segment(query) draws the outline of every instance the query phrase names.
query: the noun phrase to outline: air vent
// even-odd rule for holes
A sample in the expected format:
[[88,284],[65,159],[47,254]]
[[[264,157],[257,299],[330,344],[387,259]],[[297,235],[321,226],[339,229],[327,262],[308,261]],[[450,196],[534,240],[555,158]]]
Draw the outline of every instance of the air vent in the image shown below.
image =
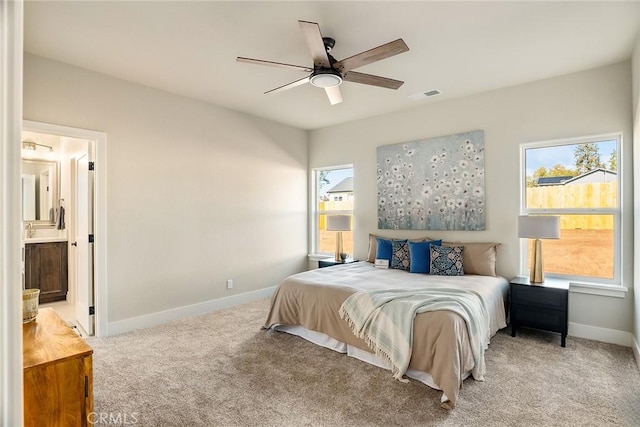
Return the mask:
[[441,94],[441,92],[436,89],[418,93],[409,96],[409,98],[416,100],[424,99],[426,98],[435,96]]

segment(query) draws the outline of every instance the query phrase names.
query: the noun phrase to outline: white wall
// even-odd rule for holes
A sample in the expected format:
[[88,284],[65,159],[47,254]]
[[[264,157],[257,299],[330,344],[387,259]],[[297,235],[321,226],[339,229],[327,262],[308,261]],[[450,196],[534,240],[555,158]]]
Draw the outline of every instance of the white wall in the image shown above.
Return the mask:
[[632,56],[632,80],[633,102],[633,107],[634,117],[637,119],[639,113],[640,101],[640,31],[636,39],[634,50]]
[[[106,132],[107,138],[108,323],[113,323],[273,286],[286,276],[305,269],[307,246],[307,188],[308,132],[297,129],[31,55],[25,55],[24,92],[24,119]],[[225,279],[234,279],[234,290],[225,290]]]
[[[634,332],[636,361],[640,367],[640,348],[637,343],[640,343],[640,184],[634,186],[634,218],[637,225],[634,229],[634,265],[638,266],[634,272]],[[640,32],[635,42],[635,48],[632,57],[632,79],[634,119],[634,148],[633,152],[634,164],[634,182],[638,183],[638,178],[640,175]]]
[[[358,121],[313,131],[310,135],[310,168],[354,163],[355,217],[354,233],[356,257],[362,259],[366,256],[369,232],[377,232],[376,146],[481,129],[485,131],[485,153],[487,229],[481,232],[405,231],[391,232],[384,230],[379,234],[405,236],[431,236],[460,241],[495,241],[503,244],[499,250],[498,273],[510,278],[519,273],[519,240],[515,229],[520,207],[519,159],[520,143],[616,132],[623,132],[623,146],[620,158],[623,176],[627,184],[624,188],[624,233],[630,237],[632,228],[632,175],[631,66],[629,62],[539,81],[454,100],[431,103],[424,101],[424,106],[416,108],[415,101],[407,100],[407,111]],[[627,332],[632,330],[632,297],[618,298],[572,293],[570,299],[570,322]],[[632,287],[632,239],[627,237],[624,242],[623,285]]]

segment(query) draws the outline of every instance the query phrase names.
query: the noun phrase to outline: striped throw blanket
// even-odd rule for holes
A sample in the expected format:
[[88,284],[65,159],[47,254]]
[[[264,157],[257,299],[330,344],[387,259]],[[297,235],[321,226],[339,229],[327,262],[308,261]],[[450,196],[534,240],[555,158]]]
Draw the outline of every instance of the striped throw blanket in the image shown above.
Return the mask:
[[388,362],[395,378],[404,382],[409,381],[402,378],[409,366],[413,341],[413,325],[416,314],[429,311],[448,310],[457,313],[465,320],[475,363],[472,373],[474,379],[482,381],[485,371],[484,351],[488,347],[490,336],[490,323],[486,303],[480,294],[472,290],[449,288],[433,288],[429,289],[364,291],[354,293],[345,300],[339,311],[340,317],[347,321],[356,336],[365,340],[368,346],[380,357]]

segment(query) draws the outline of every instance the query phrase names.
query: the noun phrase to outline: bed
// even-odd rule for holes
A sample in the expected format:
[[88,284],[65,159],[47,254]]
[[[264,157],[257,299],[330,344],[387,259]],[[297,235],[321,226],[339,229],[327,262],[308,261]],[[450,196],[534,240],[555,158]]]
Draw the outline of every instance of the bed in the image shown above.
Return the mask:
[[[264,327],[297,335],[314,343],[346,354],[372,364],[388,369],[388,364],[375,355],[364,340],[355,336],[347,322],[341,318],[339,311],[345,300],[355,292],[389,289],[457,288],[474,290],[482,296],[487,308],[490,337],[506,325],[505,303],[508,291],[508,281],[500,276],[471,274],[459,276],[444,276],[424,274],[414,274],[404,270],[375,268],[372,263],[363,261],[313,270],[293,275],[281,282],[272,298],[270,310]],[[466,324],[461,316],[451,311],[431,311],[417,314],[414,321],[412,352],[406,375],[443,392],[441,400],[445,408],[454,408],[462,381],[469,376],[474,366],[474,357],[472,353]],[[495,245],[492,249],[495,255]]]

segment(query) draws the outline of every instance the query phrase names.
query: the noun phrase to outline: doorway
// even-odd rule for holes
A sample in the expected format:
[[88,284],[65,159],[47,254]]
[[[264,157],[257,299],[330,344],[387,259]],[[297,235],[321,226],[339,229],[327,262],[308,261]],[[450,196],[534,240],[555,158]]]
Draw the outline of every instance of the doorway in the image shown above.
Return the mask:
[[[46,140],[51,147],[55,145],[56,155],[50,155],[60,166],[58,200],[56,211],[55,227],[36,224],[34,238],[23,240],[34,243],[47,240],[48,236],[54,236],[51,240],[62,241],[68,255],[67,268],[68,285],[66,296],[50,304],[64,319],[76,327],[82,335],[107,336],[106,299],[106,184],[105,180],[106,142],[106,134],[99,132],[25,120],[23,124],[23,138]],[[59,218],[62,211],[62,222]]]

